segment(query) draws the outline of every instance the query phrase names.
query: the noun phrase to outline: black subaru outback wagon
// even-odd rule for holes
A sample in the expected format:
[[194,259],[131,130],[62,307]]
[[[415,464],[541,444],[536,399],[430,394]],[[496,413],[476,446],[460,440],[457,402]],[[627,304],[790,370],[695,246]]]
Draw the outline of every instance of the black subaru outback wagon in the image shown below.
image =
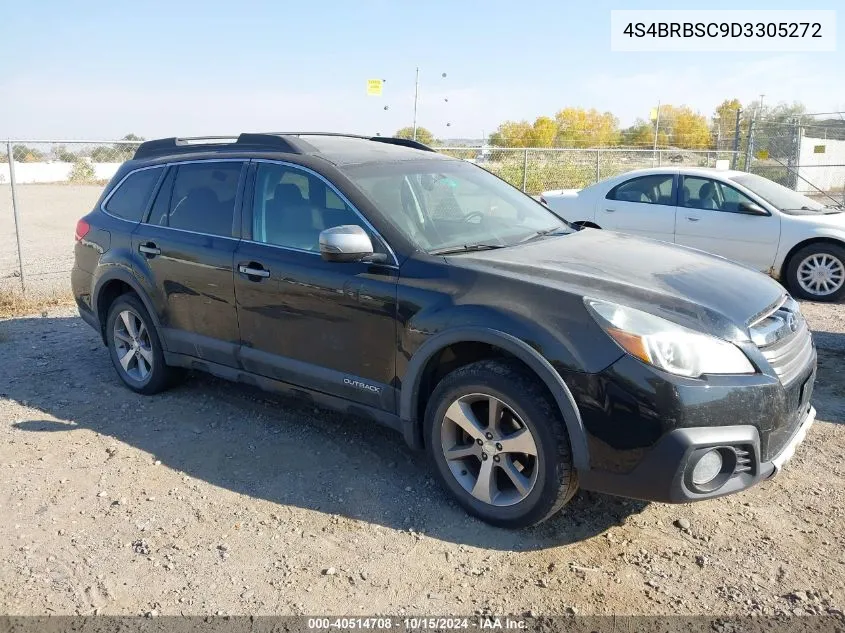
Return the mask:
[[664,502],[694,501],[739,491],[773,475],[793,453],[815,417],[810,401],[815,374],[816,348],[796,303],[772,279],[723,259],[689,249],[595,229],[578,230],[529,197],[478,166],[437,153],[411,140],[304,134],[244,134],[236,139],[164,139],[143,143],[106,188],[95,209],[78,222],[72,283],[81,316],[102,335],[120,379],[132,390],[149,395],[167,388],[186,368],[305,397],[396,428],[411,446],[428,451],[441,482],[470,513],[496,525],[516,527],[540,522],[560,509],[579,488]]

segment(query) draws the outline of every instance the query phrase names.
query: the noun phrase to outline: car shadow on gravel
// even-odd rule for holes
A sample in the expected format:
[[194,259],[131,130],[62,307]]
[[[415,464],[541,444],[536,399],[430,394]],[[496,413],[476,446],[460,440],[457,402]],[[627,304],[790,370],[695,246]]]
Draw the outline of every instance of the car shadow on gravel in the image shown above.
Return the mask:
[[[152,459],[136,459],[139,479],[152,460],[212,485],[277,504],[300,507],[400,530],[424,531],[429,537],[483,548],[514,551],[538,550],[580,541],[602,533],[644,509],[647,503],[580,492],[562,513],[536,528],[516,531],[496,529],[470,517],[436,484],[425,455],[412,452],[398,434],[372,423],[201,374],[191,375],[182,385],[158,396],[146,397],[129,392],[116,377],[105,348],[91,329],[76,318],[34,318],[3,322],[5,341],[0,344],[0,384],[1,396],[42,411],[46,417],[14,422],[13,427],[27,432],[72,434],[83,429],[107,436],[150,455]],[[98,478],[97,465],[110,458],[104,447],[91,448],[91,478]]]
[[814,331],[813,336],[817,347],[818,357],[817,376],[813,394],[813,404],[817,411],[817,419],[828,422],[840,424],[845,424],[845,334],[837,332]]

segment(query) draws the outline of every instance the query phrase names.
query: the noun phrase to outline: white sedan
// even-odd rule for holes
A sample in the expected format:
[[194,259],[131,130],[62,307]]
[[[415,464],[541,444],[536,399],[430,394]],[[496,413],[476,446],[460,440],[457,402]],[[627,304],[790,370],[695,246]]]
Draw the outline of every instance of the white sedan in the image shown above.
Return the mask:
[[543,192],[541,201],[566,220],[584,226],[626,232],[687,246],[719,255],[765,272],[787,284],[797,297],[819,301],[833,301],[845,294],[845,214],[841,207],[827,206],[761,176],[745,172],[699,168],[653,168],[630,172],[604,180],[581,190],[559,190]]

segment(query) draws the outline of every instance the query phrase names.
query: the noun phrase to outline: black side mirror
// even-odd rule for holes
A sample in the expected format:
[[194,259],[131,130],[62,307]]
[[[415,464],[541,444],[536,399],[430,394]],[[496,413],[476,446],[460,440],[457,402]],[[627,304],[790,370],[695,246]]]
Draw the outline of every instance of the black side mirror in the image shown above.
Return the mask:
[[755,203],[744,202],[740,202],[738,206],[739,211],[743,213],[754,215],[767,215],[767,213],[762,207]]

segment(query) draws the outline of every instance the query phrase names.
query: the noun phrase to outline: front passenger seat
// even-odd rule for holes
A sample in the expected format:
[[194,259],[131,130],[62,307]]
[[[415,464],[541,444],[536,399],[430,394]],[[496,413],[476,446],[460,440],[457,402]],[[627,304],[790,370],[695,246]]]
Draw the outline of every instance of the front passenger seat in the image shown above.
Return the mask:
[[315,227],[311,207],[304,198],[298,186],[291,183],[278,184],[275,190],[273,199],[267,203],[265,225],[267,236],[267,242],[275,244],[309,250],[318,250],[319,229]]

